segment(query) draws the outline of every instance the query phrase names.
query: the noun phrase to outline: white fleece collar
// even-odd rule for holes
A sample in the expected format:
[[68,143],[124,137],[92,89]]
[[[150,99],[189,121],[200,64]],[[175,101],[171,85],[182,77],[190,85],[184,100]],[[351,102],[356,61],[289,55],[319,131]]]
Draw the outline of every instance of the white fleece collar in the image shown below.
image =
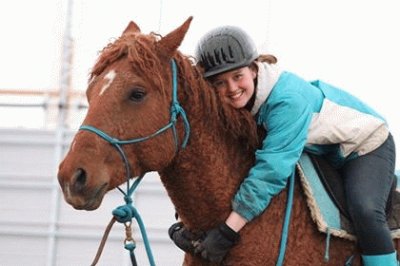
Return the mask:
[[258,112],[261,105],[265,102],[269,95],[272,89],[278,80],[282,72],[282,70],[275,64],[269,64],[265,62],[256,62],[258,69],[257,81],[256,96],[254,104],[251,110],[251,114],[254,115]]

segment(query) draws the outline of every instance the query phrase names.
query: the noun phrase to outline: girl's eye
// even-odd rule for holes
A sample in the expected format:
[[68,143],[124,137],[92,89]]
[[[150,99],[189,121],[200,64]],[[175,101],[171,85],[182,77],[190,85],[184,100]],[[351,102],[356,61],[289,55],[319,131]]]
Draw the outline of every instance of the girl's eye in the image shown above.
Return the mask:
[[146,94],[144,90],[140,88],[134,88],[131,92],[129,96],[129,100],[135,102],[139,102],[143,100]]
[[236,79],[234,80],[240,80],[242,78],[242,74],[238,74],[237,75],[236,74],[234,78]]
[[212,86],[217,89],[222,88],[224,86],[224,82],[220,81],[216,81],[212,83]]

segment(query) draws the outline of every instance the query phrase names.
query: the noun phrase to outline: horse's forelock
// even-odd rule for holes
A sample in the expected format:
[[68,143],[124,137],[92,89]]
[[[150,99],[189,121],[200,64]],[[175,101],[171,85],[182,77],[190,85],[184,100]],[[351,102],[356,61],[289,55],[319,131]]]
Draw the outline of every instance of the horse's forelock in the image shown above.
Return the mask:
[[158,38],[155,34],[151,34],[147,35],[135,33],[130,33],[128,34],[124,34],[114,41],[110,43],[101,51],[96,63],[91,71],[90,78],[100,75],[104,70],[108,66],[118,60],[124,57],[124,56],[128,56],[129,60],[133,63],[138,64],[134,66],[142,70],[146,70],[153,65],[157,65],[157,62],[154,62],[155,57],[152,47]]
[[160,62],[156,54],[154,47],[159,35],[153,34],[146,35],[138,33],[128,33],[121,36],[113,42],[108,44],[100,53],[99,57],[90,74],[89,81],[98,76],[109,66],[115,62],[125,57],[126,57],[134,68],[136,72],[144,77],[148,76],[152,78],[150,81],[156,85],[155,88],[162,88],[162,77],[159,76],[160,70],[159,72]]
[[128,48],[127,44],[122,41],[121,39],[118,39],[112,43],[110,43],[105,47],[103,49],[100,53],[98,58],[94,66],[91,71],[89,79],[93,79],[94,77],[98,76],[111,64],[116,61],[127,53],[127,48]]

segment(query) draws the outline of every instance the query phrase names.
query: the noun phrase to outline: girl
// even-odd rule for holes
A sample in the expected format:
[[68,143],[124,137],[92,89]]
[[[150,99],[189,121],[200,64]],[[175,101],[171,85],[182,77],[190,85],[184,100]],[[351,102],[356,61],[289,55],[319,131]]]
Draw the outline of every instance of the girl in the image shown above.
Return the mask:
[[[272,198],[285,188],[288,178],[292,173],[303,151],[326,157],[332,165],[338,168],[344,180],[347,203],[362,254],[364,265],[371,266],[379,265],[392,266],[398,265],[395,250],[386,220],[385,208],[394,178],[395,162],[395,145],[384,118],[357,98],[338,88],[320,81],[308,82],[294,74],[280,69],[276,64],[277,59],[270,55],[258,55],[254,42],[242,29],[232,26],[214,28],[202,37],[198,44],[196,54],[199,64],[204,70],[204,75],[215,88],[223,100],[234,108],[246,108],[253,114],[258,124],[268,131],[260,149],[256,151],[256,162],[244,180],[232,201],[232,212],[223,224],[207,232],[203,241],[195,247],[194,252],[211,261],[220,262],[239,237],[238,233],[245,225],[263,212],[268,206]],[[181,224],[175,224],[170,229],[170,236],[178,246],[186,248],[191,245],[183,245],[186,233]]]

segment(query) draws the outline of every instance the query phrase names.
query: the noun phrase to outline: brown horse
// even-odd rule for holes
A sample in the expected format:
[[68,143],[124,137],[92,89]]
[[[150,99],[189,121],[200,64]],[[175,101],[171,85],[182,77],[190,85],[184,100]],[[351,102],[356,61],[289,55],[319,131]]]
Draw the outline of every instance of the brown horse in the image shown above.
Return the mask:
[[[193,231],[205,231],[224,221],[231,211],[231,200],[241,182],[254,162],[254,152],[258,144],[256,123],[248,111],[234,109],[222,103],[216,93],[202,77],[201,70],[196,67],[191,57],[183,55],[178,49],[189,27],[192,17],[179,27],[163,37],[157,34],[142,34],[138,26],[132,21],[118,39],[104,48],[92,70],[87,92],[89,108],[83,124],[99,129],[108,135],[121,140],[136,139],[135,143],[119,146],[125,153],[132,177],[139,176],[149,171],[157,171],[183,223]],[[81,130],[76,135],[69,151],[59,168],[58,178],[66,201],[77,209],[93,210],[99,207],[105,194],[124,182],[127,168],[114,146],[92,132]],[[326,236],[318,231],[312,220],[301,189],[296,185],[284,265],[342,265],[356,250],[354,242],[332,237],[330,244],[330,261],[324,262]],[[241,239],[224,260],[223,265],[275,265],[278,255],[285,210],[287,192],[285,190],[274,198],[266,211],[240,231]],[[184,260],[184,265],[209,265],[206,261],[186,253]],[[177,100],[172,100],[174,95],[171,59],[177,64]],[[171,102],[181,104],[172,108],[176,118],[171,119]],[[186,147],[182,147],[188,134],[190,136]],[[190,133],[187,125],[187,120],[190,124]]]

